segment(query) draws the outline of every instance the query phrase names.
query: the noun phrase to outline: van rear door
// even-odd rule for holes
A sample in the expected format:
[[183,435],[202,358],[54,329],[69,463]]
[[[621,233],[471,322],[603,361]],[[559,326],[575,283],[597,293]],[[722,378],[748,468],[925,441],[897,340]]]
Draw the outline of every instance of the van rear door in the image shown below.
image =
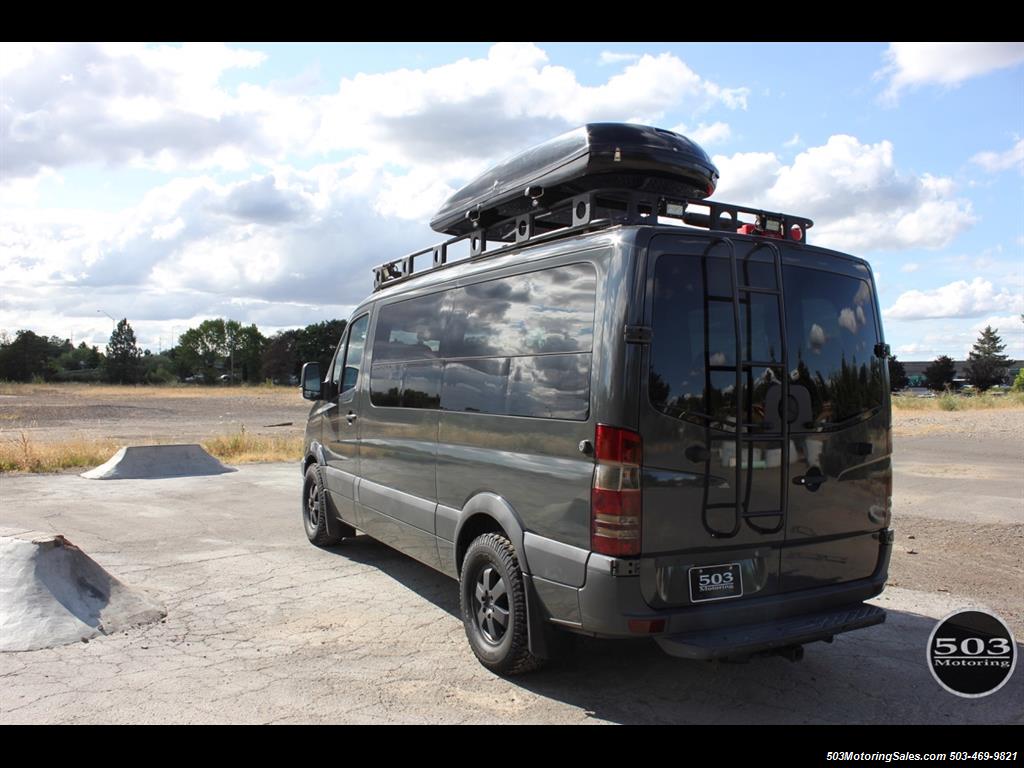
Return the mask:
[[647,348],[638,425],[644,440],[642,583],[647,603],[660,608],[714,600],[743,599],[870,576],[879,557],[878,530],[886,525],[888,438],[882,360],[874,356],[878,324],[869,273],[858,263],[776,241],[677,234],[654,237],[648,250],[645,322],[652,328],[652,342]]

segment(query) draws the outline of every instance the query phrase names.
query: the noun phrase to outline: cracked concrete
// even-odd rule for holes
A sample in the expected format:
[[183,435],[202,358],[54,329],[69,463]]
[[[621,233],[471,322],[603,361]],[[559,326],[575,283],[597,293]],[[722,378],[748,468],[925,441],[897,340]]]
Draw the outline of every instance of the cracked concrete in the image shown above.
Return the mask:
[[162,622],[59,648],[0,654],[0,723],[594,723],[1024,723],[1024,685],[1020,668],[1002,691],[981,700],[959,699],[938,688],[924,664],[924,647],[936,619],[969,602],[964,597],[891,587],[877,601],[889,610],[888,623],[809,646],[803,663],[768,658],[741,665],[689,662],[669,658],[648,640],[617,642],[580,639],[570,657],[536,674],[509,681],[491,675],[476,662],[463,636],[455,582],[364,536],[325,551],[306,542],[299,514],[300,475],[292,464],[248,466],[233,474],[212,477],[120,481],[116,489],[73,476],[8,476],[0,480],[0,526],[64,533],[105,567],[159,598],[169,614]]

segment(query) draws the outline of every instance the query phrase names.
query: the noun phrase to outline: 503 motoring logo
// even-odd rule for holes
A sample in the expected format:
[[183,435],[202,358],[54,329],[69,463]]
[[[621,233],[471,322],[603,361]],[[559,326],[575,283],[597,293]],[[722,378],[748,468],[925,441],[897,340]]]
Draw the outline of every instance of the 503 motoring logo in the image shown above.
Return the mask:
[[932,632],[928,644],[927,653],[929,669],[939,684],[949,692],[962,697],[977,698],[997,692],[1010,678],[1016,665],[1017,649],[1012,634],[1007,626],[998,616],[980,609],[956,611],[941,620]]

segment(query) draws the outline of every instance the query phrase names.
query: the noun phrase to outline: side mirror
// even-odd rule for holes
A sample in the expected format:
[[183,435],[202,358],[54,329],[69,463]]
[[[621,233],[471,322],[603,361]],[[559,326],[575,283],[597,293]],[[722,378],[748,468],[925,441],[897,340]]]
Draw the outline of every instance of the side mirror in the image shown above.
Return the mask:
[[320,367],[318,362],[308,362],[303,365],[301,376],[302,395],[304,399],[311,400],[319,400],[321,395],[321,380]]

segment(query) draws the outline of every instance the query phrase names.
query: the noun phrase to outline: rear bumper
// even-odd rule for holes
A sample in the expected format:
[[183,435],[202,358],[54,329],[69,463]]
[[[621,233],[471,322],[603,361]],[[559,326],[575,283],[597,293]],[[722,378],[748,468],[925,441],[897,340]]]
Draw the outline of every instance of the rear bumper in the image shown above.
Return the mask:
[[600,637],[640,637],[628,626],[631,620],[664,620],[664,630],[653,636],[670,654],[692,658],[711,658],[727,655],[736,655],[828,638],[840,633],[884,622],[884,610],[861,604],[882,592],[887,576],[892,544],[883,535],[880,539],[878,562],[874,573],[868,578],[797,591],[749,599],[728,600],[669,609],[653,609],[644,601],[637,576],[623,576],[613,559],[594,554],[588,558],[585,584],[579,591],[580,621],[576,629]]
[[692,659],[710,659],[731,656],[742,656],[831,638],[837,634],[883,623],[886,616],[884,609],[862,603],[813,614],[730,628],[704,630],[654,638],[665,652],[674,656]]

